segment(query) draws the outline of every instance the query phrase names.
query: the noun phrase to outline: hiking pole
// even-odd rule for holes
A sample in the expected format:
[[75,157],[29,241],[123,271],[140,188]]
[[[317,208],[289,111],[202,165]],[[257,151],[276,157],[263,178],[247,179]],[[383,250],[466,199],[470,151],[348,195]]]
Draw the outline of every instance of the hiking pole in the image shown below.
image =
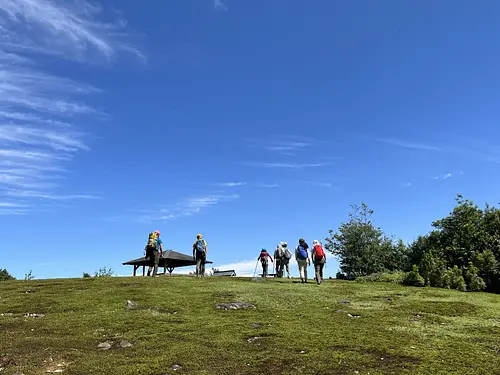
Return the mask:
[[257,260],[254,272],[253,277],[254,280],[255,278],[255,276],[258,265],[258,260]]

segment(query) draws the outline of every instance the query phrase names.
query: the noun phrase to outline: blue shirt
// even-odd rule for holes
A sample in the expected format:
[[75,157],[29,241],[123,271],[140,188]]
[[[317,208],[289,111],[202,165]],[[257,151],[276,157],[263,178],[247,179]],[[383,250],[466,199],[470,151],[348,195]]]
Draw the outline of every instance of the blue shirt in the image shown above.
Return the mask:
[[160,245],[162,245],[162,241],[161,238],[157,238],[155,244],[156,242],[156,248],[159,252],[160,250]]

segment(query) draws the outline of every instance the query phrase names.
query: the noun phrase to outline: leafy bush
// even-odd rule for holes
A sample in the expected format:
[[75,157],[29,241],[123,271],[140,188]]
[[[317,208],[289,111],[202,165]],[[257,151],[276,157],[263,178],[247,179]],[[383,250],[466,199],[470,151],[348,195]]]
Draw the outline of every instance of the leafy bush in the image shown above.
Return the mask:
[[443,277],[443,288],[454,289],[461,291],[466,291],[467,289],[464,277],[463,278],[462,272],[456,264],[453,268],[448,268]]
[[6,269],[0,269],[0,281],[13,280],[15,280],[15,278],[11,275],[9,273]]
[[443,277],[447,269],[446,261],[433,254],[432,252],[427,252],[429,253],[425,253],[420,264],[420,271],[425,281],[425,284],[430,286],[437,287],[443,287]]
[[83,278],[91,278],[91,275],[88,273],[84,272],[83,274]]
[[420,287],[422,287],[425,285],[425,281],[423,277],[420,275],[419,270],[417,265],[413,265],[413,267],[411,271],[405,274],[404,285]]
[[341,272],[337,272],[336,275],[336,279],[342,279],[342,280],[346,279],[345,274]]
[[110,277],[114,275],[114,270],[113,272],[111,268],[107,269],[106,267],[102,267],[104,268],[101,268],[97,271],[95,271],[94,276],[97,277]]
[[32,272],[32,270],[31,270],[27,273],[25,273],[24,280],[31,280],[35,279],[35,277]]
[[469,261],[465,274],[465,280],[468,286],[469,291],[480,291],[485,289],[486,288],[486,284],[485,282],[478,274],[479,271],[477,267],[475,267],[473,263]]
[[358,282],[386,282],[393,283],[402,284],[406,276],[406,273],[402,271],[397,271],[395,272],[390,272],[376,273],[366,276],[359,277],[355,280]]

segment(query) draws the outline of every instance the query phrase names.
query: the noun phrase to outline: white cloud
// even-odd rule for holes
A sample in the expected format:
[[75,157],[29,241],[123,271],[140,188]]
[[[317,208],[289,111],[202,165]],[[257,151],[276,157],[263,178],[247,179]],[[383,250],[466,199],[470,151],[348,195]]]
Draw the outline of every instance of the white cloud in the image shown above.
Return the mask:
[[[166,221],[178,219],[184,217],[188,217],[202,212],[213,206],[217,205],[221,203],[233,201],[239,198],[239,194],[209,194],[183,199],[175,204],[159,206],[160,208],[153,211],[152,209],[134,210],[142,214],[138,217],[140,222]],[[160,215],[157,214],[159,211]]]
[[214,8],[219,11],[227,11],[228,9],[224,2],[221,0],[214,0]]
[[270,162],[248,162],[244,164],[255,167],[272,168],[297,169],[312,168],[316,168],[326,166],[330,164],[314,163],[292,163]]
[[377,139],[378,142],[384,143],[400,147],[420,150],[429,151],[441,151],[441,148],[438,147],[433,145],[424,144],[411,142],[395,139]]
[[80,199],[92,199],[90,200],[100,199],[100,197],[95,195],[81,194],[54,194],[41,192],[37,191],[23,190],[6,190],[4,194],[11,197],[28,198],[35,198],[49,200],[60,201]]
[[245,182],[223,182],[225,183],[221,183],[217,184],[217,186],[226,187],[235,187],[242,186],[246,184]]
[[444,180],[452,178],[453,174],[452,176],[452,173],[447,173],[449,174],[445,174],[443,177],[443,179],[446,179]]
[[312,186],[328,188],[332,188],[333,186],[334,185],[328,182],[324,182],[308,181],[302,181],[302,183],[307,184]]
[[[1,0],[0,5],[0,24],[2,28],[3,44],[16,52],[22,52],[28,50],[32,52],[47,54],[73,59],[84,60],[88,59],[89,53],[94,52],[108,59],[114,58],[119,51],[127,51],[143,57],[139,51],[121,39],[126,35],[123,31],[127,23],[123,20],[117,20],[113,22],[99,22],[96,18],[103,15],[103,9],[84,0],[74,1],[18,0]],[[24,29],[29,28],[25,33],[18,33],[19,28]],[[12,52],[4,49],[4,53]]]
[[257,187],[266,188],[275,188],[279,187],[279,184],[256,184]]
[[406,187],[411,187],[412,185],[412,183],[410,182],[408,182],[403,185]]
[[[50,180],[62,178],[67,171],[67,165],[77,153],[89,150],[86,134],[76,128],[77,123],[96,119],[102,116],[102,111],[86,103],[82,98],[102,92],[98,88],[62,76],[59,72],[65,69],[53,69],[55,59],[69,59],[84,63],[114,60],[120,52],[126,51],[142,57],[140,53],[126,42],[126,23],[120,19],[111,22],[102,19],[104,12],[102,8],[91,4],[85,0],[68,1],[60,0],[0,0],[0,28],[2,35],[0,42],[0,195],[29,201],[52,200],[95,199],[94,195],[61,192],[62,187]],[[4,207],[3,214],[20,214],[21,210]],[[45,60],[51,64],[44,65]]]

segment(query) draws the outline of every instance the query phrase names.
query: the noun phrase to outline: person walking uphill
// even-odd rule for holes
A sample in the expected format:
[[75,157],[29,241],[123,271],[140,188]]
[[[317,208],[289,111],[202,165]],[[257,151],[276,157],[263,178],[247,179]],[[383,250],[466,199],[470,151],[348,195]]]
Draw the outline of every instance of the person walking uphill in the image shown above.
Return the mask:
[[196,261],[196,277],[205,277],[205,265],[206,259],[208,252],[208,247],[206,242],[203,238],[201,234],[197,234],[197,239],[193,245],[193,257]]
[[299,244],[296,248],[295,252],[295,256],[298,264],[299,272],[302,284],[308,282],[307,272],[307,268],[310,264],[310,261],[308,249],[309,247],[303,238],[299,239]]
[[162,241],[160,237],[160,232],[161,231],[157,230],[151,233],[150,233],[148,238],[148,242],[145,249],[146,253],[145,258],[150,260],[150,265],[148,269],[147,276],[151,276],[151,271],[153,268],[153,277],[157,277],[158,268],[159,260],[163,255]]
[[284,275],[283,274],[282,260],[284,256],[284,251],[281,245],[282,244],[278,244],[276,249],[274,253],[275,266],[276,270],[276,277],[280,278]]
[[326,262],[326,255],[321,244],[317,240],[313,240],[313,248],[311,253],[311,257],[315,268],[315,278],[318,285],[322,283],[323,279],[323,269]]
[[292,257],[292,253],[291,252],[288,248],[288,246],[286,242],[281,242],[280,244],[284,254],[281,260],[281,278],[284,274],[285,268],[288,274],[287,278],[289,279],[291,278],[290,271],[290,261]]
[[257,260],[258,261],[260,260],[262,266],[263,272],[263,276],[264,278],[267,277],[268,273],[268,259],[270,259],[272,263],[273,262],[273,258],[271,256],[267,251],[265,248],[263,248]]

